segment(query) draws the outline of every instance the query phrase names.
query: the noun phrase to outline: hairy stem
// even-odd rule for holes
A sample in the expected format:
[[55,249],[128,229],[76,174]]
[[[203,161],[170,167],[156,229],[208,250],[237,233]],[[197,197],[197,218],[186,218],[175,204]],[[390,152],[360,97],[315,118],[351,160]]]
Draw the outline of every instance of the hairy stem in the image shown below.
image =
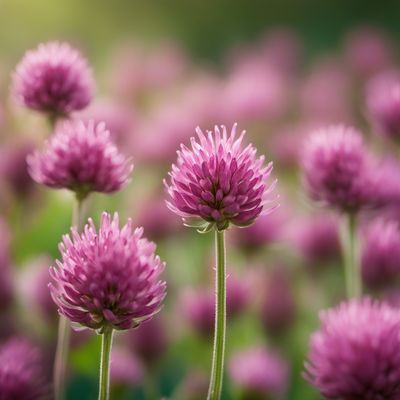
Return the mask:
[[225,337],[226,333],[226,265],[225,242],[225,231],[221,231],[215,230],[216,260],[216,295],[215,322],[214,343],[212,364],[210,384],[207,399],[210,400],[219,400],[221,396],[224,368]]
[[98,400],[109,400],[110,384],[110,360],[112,344],[113,334],[113,328],[107,327],[102,334],[101,358],[100,365],[99,395]]

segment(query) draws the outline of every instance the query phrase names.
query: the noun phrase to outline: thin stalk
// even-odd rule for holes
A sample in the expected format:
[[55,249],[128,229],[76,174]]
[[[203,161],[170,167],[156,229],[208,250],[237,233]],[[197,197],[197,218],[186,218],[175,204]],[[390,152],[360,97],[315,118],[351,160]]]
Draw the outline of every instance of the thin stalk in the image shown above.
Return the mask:
[[344,228],[342,234],[342,246],[344,254],[344,262],[347,298],[360,297],[362,292],[360,271],[356,246],[356,217],[353,213],[346,216]]
[[[62,315],[60,315],[59,319],[57,343],[53,373],[55,397],[56,400],[63,400],[65,397],[65,389],[67,364],[69,349],[71,328],[66,317]],[[79,231],[82,217],[82,205],[83,201],[76,198],[74,205],[72,217],[72,226],[76,227]]]
[[215,230],[216,260],[216,295],[215,322],[214,343],[212,364],[210,384],[207,399],[210,400],[219,400],[221,396],[224,368],[225,337],[226,333],[226,261],[225,238],[225,231],[221,231]]
[[98,400],[109,400],[110,378],[110,359],[112,344],[113,334],[113,330],[111,327],[107,327],[102,334],[101,358],[100,367],[99,394]]

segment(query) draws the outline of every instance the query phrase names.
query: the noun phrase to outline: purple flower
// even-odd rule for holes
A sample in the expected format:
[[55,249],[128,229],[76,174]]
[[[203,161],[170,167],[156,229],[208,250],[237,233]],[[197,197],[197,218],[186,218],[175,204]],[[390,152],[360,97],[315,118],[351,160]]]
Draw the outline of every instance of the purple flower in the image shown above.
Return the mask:
[[348,121],[350,117],[351,104],[350,103],[350,83],[347,71],[344,67],[342,61],[330,58],[326,59],[325,58],[316,63],[309,75],[304,79],[300,89],[300,104],[301,112],[306,120],[318,121],[324,123],[329,123],[340,120]]
[[400,140],[400,74],[398,71],[394,72],[383,73],[374,78],[368,83],[366,93],[366,102],[369,116],[377,132],[397,140]]
[[9,307],[12,301],[13,297],[13,286],[11,270],[10,265],[10,234],[6,225],[5,222],[0,219],[0,313]]
[[277,242],[279,242],[282,238],[283,227],[287,218],[286,210],[281,203],[279,208],[275,212],[270,215],[265,216],[261,216],[247,229],[238,229],[232,232],[232,236],[234,241],[237,246],[247,251],[252,252],[259,250],[266,246],[272,245]]
[[324,397],[331,399],[356,400],[376,399],[395,400],[400,399],[400,359],[398,350],[400,345],[400,312],[384,303],[376,302],[368,298],[358,300],[351,300],[321,314],[321,328],[312,335],[306,368],[306,379],[319,390]]
[[380,210],[387,206],[398,206],[400,198],[400,183],[398,178],[400,171],[400,163],[398,159],[390,155],[386,155],[377,165],[377,167],[374,171],[374,178],[376,183],[375,192],[373,198],[374,205]]
[[56,323],[58,319],[57,308],[51,296],[48,286],[50,278],[49,269],[49,265],[51,265],[51,259],[47,256],[42,256],[30,264],[30,265],[23,273],[21,277],[21,286],[20,288],[21,292],[20,296],[26,301],[26,306],[31,309],[36,308],[40,314],[40,316],[50,323]]
[[86,122],[93,120],[97,123],[104,122],[110,131],[113,141],[120,144],[121,143],[125,144],[129,142],[129,139],[136,125],[136,118],[134,110],[129,106],[121,102],[118,102],[107,99],[102,99],[92,103],[91,105],[84,110],[73,114],[73,118],[82,120]]
[[115,192],[125,185],[133,168],[132,163],[119,153],[115,145],[111,142],[109,132],[103,123],[96,124],[92,121],[85,123],[81,121],[65,121],[56,131],[46,144],[45,148],[42,152],[36,151],[27,158],[30,176],[37,182],[53,188],[65,188],[76,192],[79,197],[83,198],[93,191],[107,193]]
[[18,100],[24,105],[29,108],[56,116],[69,114],[73,111],[82,109],[88,105],[92,97],[94,86],[92,74],[86,61],[81,54],[67,43],[50,42],[44,44],[40,44],[37,49],[28,51],[16,68],[13,78],[13,89]]
[[[204,232],[216,225],[218,230],[227,229],[230,223],[240,226],[247,226],[253,223],[258,216],[267,214],[274,209],[266,205],[272,201],[267,198],[275,186],[273,182],[268,188],[265,182],[272,170],[272,162],[263,167],[264,157],[256,158],[256,150],[251,144],[243,149],[242,142],[245,131],[236,139],[236,123],[228,136],[226,128],[222,125],[222,133],[216,125],[214,134],[209,130],[207,136],[197,127],[198,143],[193,137],[191,140],[192,150],[182,144],[178,156],[177,164],[172,166],[170,174],[171,181],[169,185],[165,182],[171,200],[167,204],[171,210],[182,217],[187,225],[202,228]],[[202,219],[196,224],[193,219]]]
[[233,381],[242,391],[242,399],[264,399],[268,396],[282,396],[286,391],[288,386],[289,370],[287,363],[279,356],[273,352],[264,348],[259,348],[255,347],[242,351],[233,355],[229,363],[229,373]]
[[[195,290],[191,289],[184,292],[181,300],[182,308],[182,312],[185,318],[195,330],[205,337],[212,335],[214,330],[215,316],[215,294],[212,289],[204,288]],[[248,281],[242,280],[232,276],[227,277],[227,296],[226,300],[227,316],[228,319],[234,318],[244,310],[249,301],[250,294]]]
[[286,272],[281,268],[276,268],[271,274],[266,285],[261,306],[261,319],[267,332],[273,335],[278,335],[287,331],[294,321],[296,314],[296,310],[294,294]]
[[339,125],[320,129],[314,132],[307,140],[303,150],[302,160],[305,185],[311,198],[318,202],[345,212],[355,212],[370,203],[373,190],[373,183],[371,177],[371,171],[368,154],[363,142],[361,134],[352,128]]
[[305,259],[307,265],[314,266],[322,266],[327,263],[333,261],[339,261],[341,254],[341,248],[337,221],[332,216],[323,214],[313,216],[296,222],[291,233],[294,245]]
[[139,208],[138,214],[136,218],[137,223],[144,228],[148,237],[153,240],[165,238],[175,234],[182,230],[182,225],[178,219],[165,207],[165,202],[163,198],[154,196],[154,197],[147,198]]
[[365,284],[370,287],[373,288],[389,285],[394,282],[400,275],[400,266],[398,261],[400,258],[400,230],[397,222],[391,221],[386,221],[378,219],[369,225],[364,234],[361,265],[362,269],[362,277]]
[[345,60],[357,79],[361,79],[366,78],[386,68],[392,64],[394,60],[393,44],[385,34],[385,33],[373,27],[365,26],[358,29],[352,32],[347,39],[345,51]]
[[242,66],[232,73],[223,90],[221,108],[225,117],[223,120],[232,123],[236,121],[243,123],[248,123],[256,121],[269,121],[277,119],[283,115],[286,110],[287,104],[287,83],[279,70],[270,66],[266,66],[259,62],[254,63]]
[[213,292],[209,290],[195,290],[191,289],[184,292],[181,303],[183,316],[198,333],[205,337],[211,337],[214,329],[215,317],[215,297]]
[[176,398],[188,400],[203,400],[207,397],[207,393],[209,384],[209,379],[207,375],[203,371],[199,370],[193,370],[188,372],[183,381],[179,386],[176,392]]
[[18,142],[3,148],[0,155],[0,175],[16,195],[23,198],[29,193],[33,186],[33,182],[28,172],[26,160],[27,155],[32,151],[33,145],[28,141],[23,142]]
[[23,339],[13,338],[0,347],[0,400],[17,400],[21,399],[28,400],[41,400],[49,398],[49,386],[44,377],[44,367],[42,357],[38,348],[37,348],[27,341]]
[[144,372],[141,364],[139,360],[132,354],[128,350],[118,346],[115,346],[112,350],[110,367],[110,371],[111,381],[115,384],[120,385],[133,386],[139,384],[143,379]]
[[92,220],[86,225],[81,236],[75,228],[71,228],[71,236],[65,235],[60,245],[61,261],[57,261],[57,266],[51,268],[50,272],[52,279],[50,286],[53,298],[59,309],[59,312],[76,324],[101,331],[107,325],[119,330],[134,328],[141,322],[146,320],[159,311],[163,299],[165,295],[165,282],[160,280],[159,276],[165,266],[154,253],[155,245],[142,237],[142,228],[133,229],[131,220],[120,229],[119,224],[119,218],[116,212],[113,217],[109,214],[103,213],[98,233]]
[[168,338],[166,334],[165,326],[160,316],[156,316],[141,324],[137,329],[131,331],[129,334],[128,340],[134,351],[146,364],[151,365],[160,360],[167,349],[168,345]]

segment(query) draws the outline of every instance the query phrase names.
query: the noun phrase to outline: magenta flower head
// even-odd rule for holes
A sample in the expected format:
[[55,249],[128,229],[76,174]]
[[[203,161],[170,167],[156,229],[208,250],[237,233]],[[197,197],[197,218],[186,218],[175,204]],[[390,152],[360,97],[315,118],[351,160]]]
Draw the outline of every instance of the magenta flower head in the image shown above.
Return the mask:
[[381,74],[374,78],[368,83],[366,93],[366,100],[369,117],[377,132],[395,140],[400,140],[400,72],[390,72]]
[[240,388],[242,393],[240,399],[247,400],[260,400],[268,398],[282,397],[287,390],[289,375],[289,368],[286,362],[279,356],[273,352],[264,348],[251,348],[234,354],[229,364],[229,371],[231,378],[236,385]]
[[377,219],[368,226],[364,234],[361,263],[363,280],[366,285],[371,288],[377,288],[386,286],[394,283],[400,276],[400,267],[398,261],[400,258],[400,230],[397,222],[393,221],[385,221],[381,219]]
[[86,107],[91,100],[94,88],[94,83],[91,71],[86,61],[81,54],[67,43],[50,42],[44,44],[40,44],[37,49],[28,51],[16,68],[13,78],[13,90],[19,102],[31,109],[48,113],[54,117],[62,115],[67,115],[73,111],[80,110]]
[[14,399],[39,400],[50,399],[49,392],[50,387],[44,377],[45,373],[42,356],[40,350],[24,339],[17,338],[13,338],[0,347],[0,400]]
[[370,201],[373,189],[370,177],[369,158],[361,134],[352,128],[339,125],[316,130],[309,138],[304,146],[302,158],[304,182],[311,198],[315,201],[342,211],[352,213],[367,205]]
[[351,300],[321,314],[321,328],[312,335],[306,368],[306,377],[309,382],[320,391],[323,396],[329,399],[357,400],[376,399],[395,400],[400,398],[400,359],[398,350],[400,343],[400,312],[384,303],[376,302],[368,298],[359,300]]
[[45,148],[42,152],[36,151],[27,158],[29,173],[36,182],[52,188],[63,188],[73,190],[79,198],[83,198],[93,191],[107,193],[118,191],[128,182],[128,178],[133,168],[132,163],[121,154],[110,139],[110,134],[103,123],[96,124],[92,121],[87,123],[71,120],[63,123],[56,131],[46,144]]
[[133,230],[131,219],[120,230],[119,225],[119,218],[116,212],[113,217],[109,214],[103,213],[98,233],[91,219],[85,227],[83,232],[80,236],[75,227],[71,229],[71,236],[65,235],[60,245],[61,261],[57,261],[57,266],[50,269],[52,280],[50,287],[53,298],[60,312],[76,325],[93,329],[102,332],[107,326],[119,330],[129,329],[135,327],[158,312],[165,294],[166,284],[158,278],[165,266],[154,253],[155,245],[142,237],[143,230],[139,228]]
[[204,135],[200,128],[197,128],[198,141],[191,139],[191,150],[182,144],[178,155],[177,164],[172,166],[172,170],[169,174],[171,181],[169,185],[165,182],[166,187],[170,196],[170,201],[166,203],[171,210],[182,217],[186,225],[201,228],[204,233],[215,226],[219,230],[227,229],[230,223],[241,227],[251,225],[260,215],[264,215],[270,212],[275,208],[266,206],[272,201],[268,197],[275,185],[275,181],[267,187],[266,181],[272,170],[272,163],[264,166],[264,157],[256,158],[256,149],[250,144],[243,149],[242,144],[244,131],[236,138],[236,123],[229,136],[224,126],[220,128],[216,126],[214,133],[208,130],[208,136]]

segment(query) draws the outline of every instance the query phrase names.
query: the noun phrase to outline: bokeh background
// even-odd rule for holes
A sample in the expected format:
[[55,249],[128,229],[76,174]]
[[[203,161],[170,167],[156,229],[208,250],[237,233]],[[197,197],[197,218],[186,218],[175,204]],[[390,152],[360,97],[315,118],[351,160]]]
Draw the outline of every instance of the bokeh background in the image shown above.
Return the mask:
[[[271,373],[262,379],[272,382],[261,398],[304,400],[321,398],[302,376],[309,336],[318,325],[318,311],[336,303],[344,294],[337,219],[310,204],[302,190],[297,151],[308,128],[328,123],[348,122],[362,129],[379,152],[385,153],[385,145],[372,138],[363,98],[365,83],[375,74],[398,65],[400,2],[396,1],[227,1],[190,1],[0,0],[0,106],[1,168],[2,262],[9,295],[1,306],[1,340],[16,334],[26,336],[39,345],[51,363],[56,331],[56,312],[47,293],[47,267],[59,256],[57,245],[70,226],[72,195],[39,187],[26,176],[25,155],[49,134],[49,127],[43,117],[23,109],[14,102],[9,90],[11,72],[26,50],[48,40],[66,40],[79,48],[92,65],[97,85],[95,104],[82,113],[82,118],[104,119],[124,152],[134,157],[135,167],[130,186],[114,196],[93,195],[86,205],[86,213],[97,221],[102,210],[119,211],[122,220],[133,216],[136,225],[144,225],[146,235],[157,243],[159,256],[167,262],[168,294],[163,312],[136,332],[118,335],[115,348],[113,399],[158,399],[162,396],[178,400],[205,399],[211,358],[213,317],[213,234],[201,235],[181,226],[179,219],[165,208],[163,183],[180,142],[187,142],[197,125],[207,129],[216,124],[238,122],[268,161],[274,160],[281,208],[256,227],[229,233],[228,267],[229,271],[227,365],[234,365],[237,352],[255,348],[268,349]],[[100,339],[93,333],[79,333],[74,337],[67,399],[96,399]],[[223,399],[243,399],[243,386],[230,367],[227,371]]]

